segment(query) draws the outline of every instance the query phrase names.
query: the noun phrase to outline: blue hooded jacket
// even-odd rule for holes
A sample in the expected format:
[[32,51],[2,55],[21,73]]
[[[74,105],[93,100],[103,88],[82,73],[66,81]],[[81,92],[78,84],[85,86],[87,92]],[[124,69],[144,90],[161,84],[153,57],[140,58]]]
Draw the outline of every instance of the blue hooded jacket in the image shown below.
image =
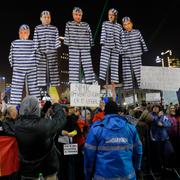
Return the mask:
[[106,115],[104,120],[93,124],[87,137],[84,149],[85,171],[86,180],[90,180],[93,176],[95,180],[112,180],[110,179],[117,180],[122,180],[120,179],[127,180],[136,180],[135,169],[139,170],[141,165],[142,151],[142,145],[137,132],[135,126],[131,124],[124,118],[116,114],[112,114],[110,115]]

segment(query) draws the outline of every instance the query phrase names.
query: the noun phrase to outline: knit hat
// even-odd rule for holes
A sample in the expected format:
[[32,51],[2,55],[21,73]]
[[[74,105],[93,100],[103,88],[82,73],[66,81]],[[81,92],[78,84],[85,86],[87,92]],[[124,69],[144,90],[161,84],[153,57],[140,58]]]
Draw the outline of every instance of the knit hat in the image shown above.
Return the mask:
[[105,115],[110,114],[118,114],[118,108],[117,104],[113,101],[109,101],[105,106],[105,111],[104,109]]

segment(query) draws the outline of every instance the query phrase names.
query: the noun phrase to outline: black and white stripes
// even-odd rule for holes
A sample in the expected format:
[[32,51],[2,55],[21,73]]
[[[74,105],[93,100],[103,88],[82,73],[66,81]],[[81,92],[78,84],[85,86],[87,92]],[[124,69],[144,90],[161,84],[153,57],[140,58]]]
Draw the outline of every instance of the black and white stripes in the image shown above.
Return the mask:
[[129,32],[125,31],[123,32],[122,37],[122,56],[131,57],[138,56],[143,54],[143,51],[147,51],[148,50],[146,46],[145,42],[139,30],[135,29],[133,29],[133,30]]
[[43,26],[45,25],[37,25],[35,29],[33,38],[36,52],[37,53],[36,56],[38,60],[38,75],[37,73],[38,81],[38,86],[46,86],[47,84],[47,76],[49,76],[50,83],[52,86],[56,86],[60,84],[59,79],[58,60],[57,54],[57,50],[61,45],[59,39],[59,34],[58,30],[55,26],[51,25]]
[[41,25],[36,26],[34,31],[33,42],[34,40],[35,49],[38,50],[43,53],[56,52],[59,47],[61,46],[59,39],[59,34],[58,30],[55,26],[51,25],[45,26],[41,24]]
[[122,29],[121,25],[117,23],[113,23],[109,21],[105,21],[102,25],[101,37],[100,44],[102,45],[101,52],[100,67],[99,74],[99,78],[103,80],[105,80],[107,74],[107,70],[109,67],[110,65],[111,71],[111,81],[117,83],[119,83],[119,55],[121,47],[121,35],[123,30]]
[[145,42],[139,30],[135,29],[133,29],[133,30],[129,32],[125,31],[123,32],[122,39],[122,61],[123,79],[124,89],[132,89],[133,87],[132,73],[134,73],[135,78],[137,82],[138,88],[140,85],[141,71],[142,59],[141,55],[143,54],[143,51],[147,51],[148,50],[146,46]]
[[90,50],[93,45],[92,35],[90,27],[88,24],[89,23],[84,22],[76,23],[75,21],[71,21],[66,23],[65,34],[64,44],[72,48],[88,50]]
[[91,55],[90,51],[93,44],[92,36],[90,27],[89,27],[88,23],[84,22],[82,22],[78,23],[74,21],[71,21],[66,23],[65,35],[64,44],[68,46],[69,48],[69,81],[70,83],[75,82],[79,82],[80,78],[80,63],[82,63],[83,68],[85,76],[85,79],[86,83],[91,83],[95,80],[95,76],[92,65]]
[[109,49],[117,48],[116,49],[117,51],[120,50],[120,43],[122,31],[123,31],[121,25],[118,23],[113,23],[109,21],[104,21],[102,25],[101,36],[100,44],[103,46],[105,46]]
[[[56,86],[60,85],[58,62],[57,50],[61,45],[59,37],[58,27],[51,25],[46,25],[42,24],[35,27],[33,40],[21,40],[21,38],[12,42],[9,57],[10,64],[13,68],[11,100],[11,104],[19,104],[21,101],[22,91],[26,77],[28,83],[29,93],[38,97],[39,95],[39,91],[38,87],[43,86],[47,86],[47,81],[50,80],[49,85]],[[124,89],[129,89],[133,88],[132,72],[133,72],[139,87],[140,83],[141,72],[140,71],[142,63],[141,56],[147,49],[145,42],[139,30],[133,29],[130,31],[123,30],[121,25],[115,21],[112,22],[110,21],[104,21],[102,25],[100,41],[101,46],[101,50],[99,74],[99,79],[105,80],[107,74],[107,70],[110,66],[110,72],[111,82],[119,83],[119,55],[123,56],[122,57],[123,77]],[[93,70],[91,55],[91,47],[94,45],[92,37],[91,29],[88,23],[82,22],[69,21],[66,24],[64,42],[69,48],[69,82],[79,82],[80,78],[80,66],[82,65],[85,77],[85,83],[93,83],[95,80],[95,74]],[[24,30],[30,28],[26,24],[20,27]],[[44,15],[50,16],[49,11],[44,11]],[[130,19],[126,17],[123,21],[130,21]],[[117,17],[117,13],[112,9],[115,14]],[[78,8],[74,11],[80,11]]]
[[33,41],[31,40],[21,40],[20,39],[13,41],[11,44],[9,57],[9,61],[11,66],[16,69],[24,69],[22,70],[29,69],[33,69],[37,67],[37,65],[36,60],[34,55],[35,49],[34,51]]
[[37,86],[37,66],[36,59],[34,55],[34,45],[32,40],[21,40],[19,39],[12,42],[11,45],[9,57],[9,61],[13,69],[12,83],[11,92],[10,103],[16,105],[21,103],[22,98],[22,94],[23,88],[25,84],[26,78],[27,80],[28,90],[30,95],[35,95],[33,96],[39,97],[39,90]]

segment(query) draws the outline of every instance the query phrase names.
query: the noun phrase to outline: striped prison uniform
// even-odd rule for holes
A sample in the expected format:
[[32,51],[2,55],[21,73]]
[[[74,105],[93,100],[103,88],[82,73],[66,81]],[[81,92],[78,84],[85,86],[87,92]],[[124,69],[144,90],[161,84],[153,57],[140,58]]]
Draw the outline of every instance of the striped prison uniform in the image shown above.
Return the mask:
[[100,79],[105,80],[107,73],[108,68],[110,67],[111,78],[111,82],[119,83],[119,62],[120,44],[121,35],[123,31],[121,25],[118,23],[111,23],[110,21],[106,21],[102,23],[101,37],[100,41],[101,47],[101,53],[100,62],[99,77]]
[[10,50],[9,59],[10,64],[13,69],[12,82],[11,92],[10,101],[11,104],[17,105],[21,103],[22,97],[23,88],[25,83],[25,78],[27,78],[27,83],[28,87],[29,95],[33,95],[37,97],[37,98],[41,95],[37,86],[37,65],[35,56],[34,45],[32,40],[21,40],[19,39],[12,42]]
[[142,61],[142,57],[143,51],[148,51],[147,47],[143,38],[139,30],[135,29],[134,28],[131,32],[123,31],[122,40],[122,62],[123,80],[123,85],[124,89],[133,89],[134,85],[134,81],[132,77],[134,76],[137,82],[138,89],[140,87],[141,71]]
[[58,86],[60,83],[59,76],[58,61],[58,57],[57,50],[61,45],[59,38],[59,34],[58,30],[55,26],[51,25],[45,26],[41,24],[35,27],[34,35],[33,39],[34,41],[38,65],[37,68],[37,78],[38,86],[47,86],[47,81],[49,80],[50,85],[54,86]]
[[93,43],[91,30],[87,22],[80,22],[80,24],[79,24],[74,21],[70,21],[66,23],[65,34],[64,44],[68,46],[69,50],[69,81],[70,83],[75,82],[79,82],[80,78],[80,68],[81,62],[84,71],[85,77],[85,82],[87,83],[91,83],[96,80],[95,79],[95,75],[93,69],[91,55],[91,46],[93,46]]

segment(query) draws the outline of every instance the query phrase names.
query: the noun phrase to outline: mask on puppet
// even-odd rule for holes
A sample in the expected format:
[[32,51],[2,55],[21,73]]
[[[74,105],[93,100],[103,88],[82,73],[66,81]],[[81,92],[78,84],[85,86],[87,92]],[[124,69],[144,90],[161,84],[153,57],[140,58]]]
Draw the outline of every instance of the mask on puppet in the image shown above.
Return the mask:
[[83,12],[82,9],[81,9],[78,7],[74,7],[73,12],[72,11],[73,18],[75,22],[80,23],[82,19]]
[[19,39],[24,40],[25,40],[29,39],[30,31],[30,29],[28,25],[24,24],[20,26],[19,31]]
[[42,25],[46,26],[50,25],[51,21],[51,15],[49,11],[43,11],[41,14],[40,19],[42,23]]
[[130,18],[126,16],[126,18],[125,16],[122,20],[122,24],[124,29],[129,32],[133,29],[133,24]]

